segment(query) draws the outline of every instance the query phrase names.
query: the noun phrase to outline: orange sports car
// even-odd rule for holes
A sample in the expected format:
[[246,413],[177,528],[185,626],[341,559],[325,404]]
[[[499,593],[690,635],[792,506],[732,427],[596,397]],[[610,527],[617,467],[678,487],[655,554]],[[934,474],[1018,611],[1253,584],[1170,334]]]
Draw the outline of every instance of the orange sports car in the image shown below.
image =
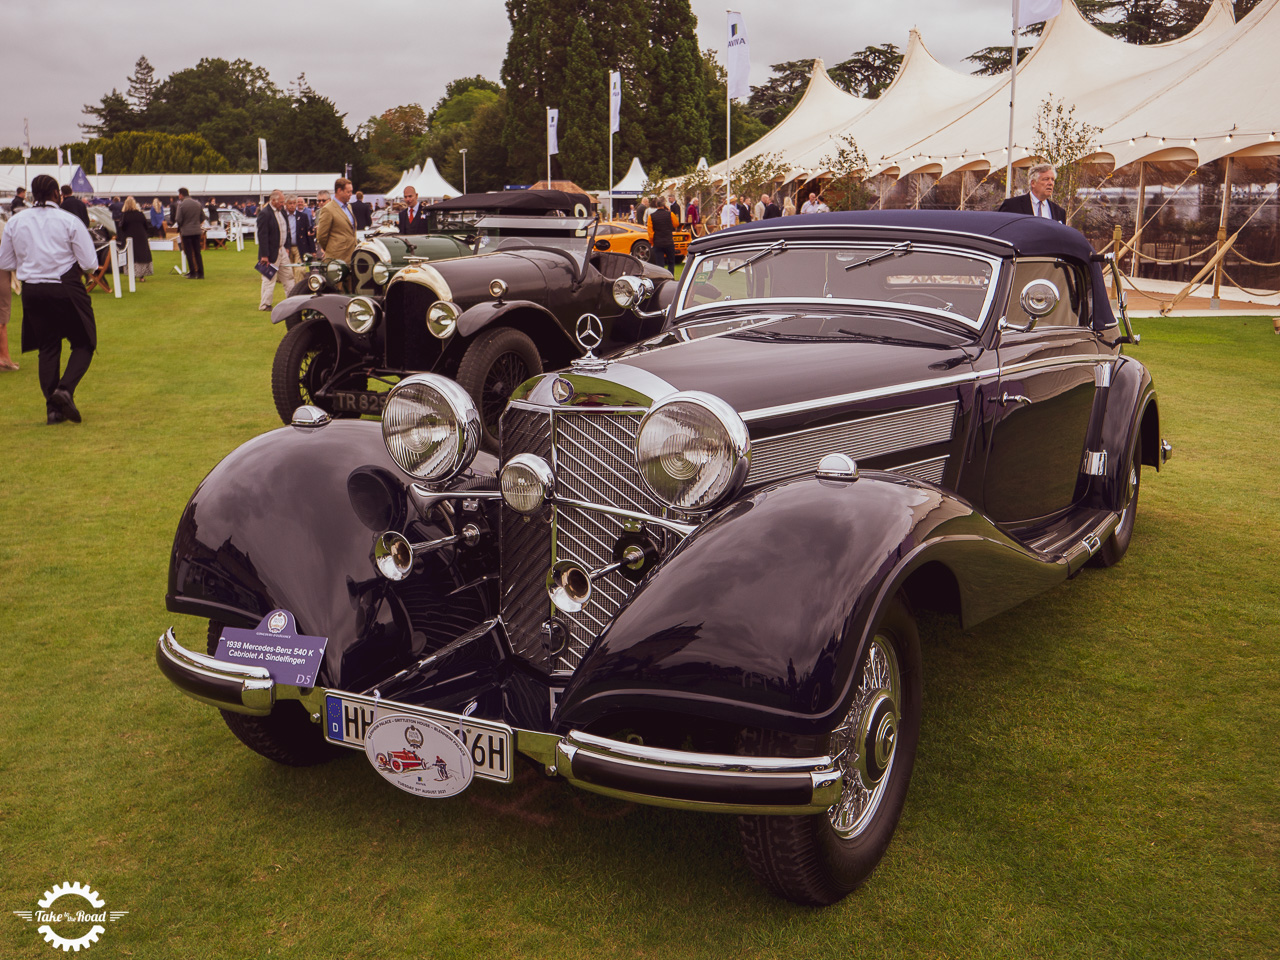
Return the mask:
[[[609,251],[628,253],[643,261],[648,261],[651,248],[651,238],[643,226],[620,220],[602,222],[597,232],[597,241],[603,240],[609,242]],[[674,232],[674,241],[677,260],[684,260],[691,237],[688,230],[677,228]]]

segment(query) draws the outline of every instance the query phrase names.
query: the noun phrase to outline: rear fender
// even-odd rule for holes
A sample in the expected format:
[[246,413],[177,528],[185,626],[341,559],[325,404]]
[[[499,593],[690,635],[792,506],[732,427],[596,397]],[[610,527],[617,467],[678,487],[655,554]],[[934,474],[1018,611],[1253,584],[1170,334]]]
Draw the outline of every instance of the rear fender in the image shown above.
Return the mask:
[[805,478],[768,487],[723,511],[682,543],[647,579],[587,654],[562,696],[557,725],[581,730],[611,714],[663,712],[699,716],[739,726],[766,726],[798,733],[829,732],[852,696],[851,685],[877,611],[898,589],[919,590],[938,583],[935,562],[950,570],[963,622],[971,624],[1017,604],[1067,577],[1066,565],[1034,555],[1003,534],[963,500],[937,488],[890,474],[865,472],[855,483],[841,483]]
[[[386,453],[378,422],[336,421],[318,428],[285,427],[255,438],[231,453],[201,482],[184,511],[174,539],[166,601],[170,610],[244,627],[255,626],[268,611],[281,607],[294,613],[300,633],[330,638],[319,677],[322,684],[357,690],[388,675],[412,658],[447,642],[492,614],[484,574],[496,571],[496,536],[485,534],[475,548],[447,548],[428,555],[408,579],[393,584],[376,573],[372,556],[375,539],[387,529],[399,530],[416,542],[451,535],[451,520],[437,511],[419,510],[405,478]],[[494,458],[481,454],[472,470],[492,473]]]

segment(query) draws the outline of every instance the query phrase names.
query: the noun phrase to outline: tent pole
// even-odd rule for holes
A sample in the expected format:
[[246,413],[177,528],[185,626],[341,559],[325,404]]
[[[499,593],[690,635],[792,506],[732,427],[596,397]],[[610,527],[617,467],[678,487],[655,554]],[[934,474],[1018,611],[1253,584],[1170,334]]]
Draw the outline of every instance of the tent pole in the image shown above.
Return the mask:
[[[1227,227],[1231,190],[1232,168],[1232,157],[1228,156],[1225,160],[1222,203],[1219,228],[1217,234],[1217,250],[1221,252],[1227,236]],[[1215,268],[1213,291],[1211,301],[1211,309],[1220,309],[1220,290],[1223,273],[1223,263],[1224,257],[1220,257]]]
[[1139,254],[1140,248],[1140,241],[1143,229],[1145,214],[1145,190],[1146,186],[1145,177],[1147,164],[1142,160],[1139,164],[1139,180],[1135,227],[1135,233],[1131,258],[1129,276],[1134,277],[1138,276],[1140,264]]
[[726,196],[726,203],[731,195],[731,175],[730,170],[731,146],[731,98],[729,94],[729,86],[726,80]]
[[1019,8],[1019,0],[1012,0],[1013,5],[1012,48],[1010,91],[1009,126],[1006,173],[1006,199],[1012,197],[1013,167],[1014,111],[1016,88],[1016,78],[1018,59],[1018,36],[1017,23]]

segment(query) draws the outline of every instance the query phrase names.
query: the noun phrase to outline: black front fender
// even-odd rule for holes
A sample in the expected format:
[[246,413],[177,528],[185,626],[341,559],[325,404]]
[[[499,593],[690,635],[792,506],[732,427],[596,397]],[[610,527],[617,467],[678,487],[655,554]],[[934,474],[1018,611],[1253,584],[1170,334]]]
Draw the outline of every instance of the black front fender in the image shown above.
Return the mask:
[[[319,428],[285,427],[257,437],[231,453],[201,482],[184,511],[174,538],[166,602],[170,610],[244,627],[253,626],[272,608],[290,609],[302,633],[329,638],[320,682],[353,690],[384,676],[416,654],[449,640],[492,613],[485,585],[458,591],[493,567],[496,536],[469,550],[449,548],[427,556],[420,571],[395,584],[379,576],[371,559],[375,539],[391,528],[418,542],[451,534],[441,515],[418,510],[405,478],[385,451],[378,422],[336,421]],[[482,454],[476,467],[493,468],[492,458]]]
[[[796,733],[830,732],[852,694],[851,684],[878,609],[900,587],[935,583],[937,566],[945,567],[957,588],[962,617],[972,623],[1016,604],[1066,578],[1066,564],[1034,555],[1003,534],[964,501],[933,486],[882,473],[867,473],[851,484],[804,478],[770,487],[725,510],[688,539],[650,576],[593,646],[563,694],[556,724],[563,728],[587,729],[609,715],[663,712],[706,717],[722,723],[790,730]],[[923,570],[929,576],[911,585],[912,577]]]

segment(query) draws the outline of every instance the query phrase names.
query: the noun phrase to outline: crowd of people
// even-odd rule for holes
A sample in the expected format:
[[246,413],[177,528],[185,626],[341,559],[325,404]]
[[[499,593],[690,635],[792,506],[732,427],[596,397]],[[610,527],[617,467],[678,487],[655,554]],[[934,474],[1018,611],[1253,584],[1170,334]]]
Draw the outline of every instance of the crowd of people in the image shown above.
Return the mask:
[[666,197],[656,196],[641,199],[628,213],[627,220],[650,227],[652,215],[659,209],[669,211],[676,220],[676,228],[699,232],[696,228],[702,225],[709,231],[757,220],[763,220],[803,213],[830,212],[830,208],[817,193],[810,193],[808,199],[798,212],[792,196],[783,197],[765,192],[753,205],[749,196],[731,194],[724,199],[714,198],[705,214],[698,197],[694,196],[682,205],[672,193]]

